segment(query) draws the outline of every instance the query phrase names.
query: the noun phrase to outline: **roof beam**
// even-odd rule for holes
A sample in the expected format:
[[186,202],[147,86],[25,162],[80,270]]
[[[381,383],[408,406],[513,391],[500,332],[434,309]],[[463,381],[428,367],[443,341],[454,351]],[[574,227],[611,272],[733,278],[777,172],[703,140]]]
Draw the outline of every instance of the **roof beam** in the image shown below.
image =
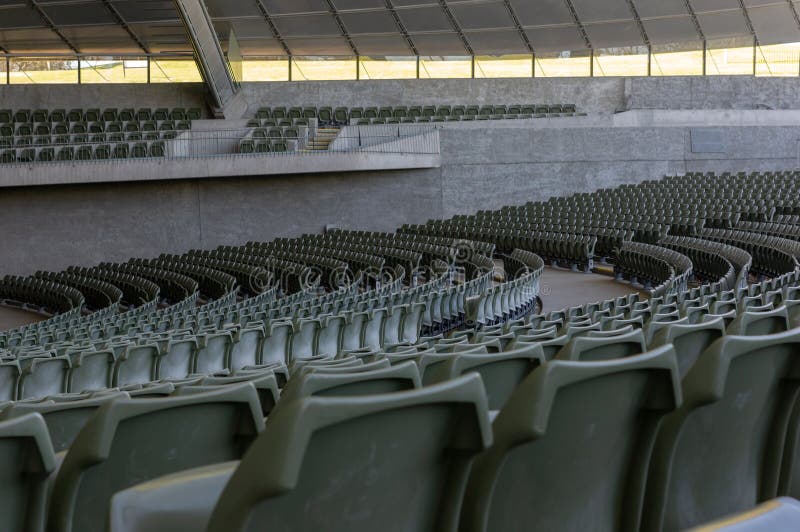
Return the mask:
[[392,0],[385,0],[385,4],[387,9],[390,13],[398,29],[412,52],[416,56],[420,55],[404,24],[400,18],[394,5]]
[[52,21],[45,11],[41,7],[36,0],[28,0],[30,6],[39,16],[48,28],[57,35],[64,44],[75,53],[80,53],[76,46],[66,37]]
[[474,56],[475,54],[470,44],[457,21],[451,11],[446,0],[439,0],[439,4],[450,23],[452,27],[459,37],[469,56]]
[[590,40],[585,28],[579,18],[576,10],[571,0],[564,0],[567,7],[570,12],[572,18],[577,27],[587,49],[594,50]]
[[345,26],[335,6],[331,0],[325,0],[325,1],[329,8],[329,12],[333,17],[343,36],[347,42],[352,51],[354,56],[360,56],[359,52],[357,48]]
[[528,49],[529,53],[534,54],[535,50],[532,44],[524,30],[514,9],[509,0],[503,0],[503,2],[509,15],[511,18],[518,33]]
[[110,0],[101,0],[117,23],[123,28],[142,51],[149,54],[150,50],[132,29],[130,26]]
[[700,39],[704,42],[706,42],[706,38],[703,31],[692,5],[691,4],[690,0],[684,0],[685,5],[688,12],[697,32]]
[[796,25],[800,28],[800,15],[798,15],[798,12],[792,0],[786,0],[787,3],[791,11],[795,21]]
[[644,43],[650,49],[651,44],[645,28],[633,0],[626,0],[632,15],[636,23]]
[[262,0],[255,0],[255,3],[261,13],[273,36],[280,44],[287,56],[292,56],[291,50],[275,25],[273,20]]
[[754,39],[754,43],[757,45],[759,43],[758,38],[748,12],[747,8],[744,3],[744,0],[739,0],[739,4],[743,14],[748,30]]

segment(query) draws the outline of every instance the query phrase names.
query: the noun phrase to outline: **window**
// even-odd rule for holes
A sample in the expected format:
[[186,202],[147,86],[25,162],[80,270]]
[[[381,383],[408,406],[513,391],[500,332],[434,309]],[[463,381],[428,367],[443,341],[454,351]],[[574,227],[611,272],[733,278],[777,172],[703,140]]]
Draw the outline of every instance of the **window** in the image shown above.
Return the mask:
[[102,56],[93,56],[91,57],[82,57],[80,61],[81,83],[93,84],[98,83],[148,83],[148,62],[146,57],[124,57]]
[[312,56],[310,57],[298,57],[292,59],[292,74],[291,78],[293,81],[312,80],[356,80],[357,68],[356,58],[329,57],[321,56]]
[[545,54],[537,54],[535,58],[535,77],[586,77],[591,75],[591,53],[587,50],[580,51],[567,51]]
[[180,57],[152,58],[150,68],[151,82],[156,83],[202,82],[203,80],[198,68],[193,57]]
[[617,48],[598,49],[594,50],[593,58],[594,64],[593,74],[595,77],[618,76],[648,76],[648,51],[646,47],[615,47]]
[[289,62],[288,58],[272,57],[248,57],[243,59],[242,68],[242,80],[246,82],[288,81],[289,79]]
[[508,55],[504,56],[477,56],[475,59],[475,78],[510,78],[531,77],[533,73],[533,59],[531,55]]
[[413,79],[417,77],[417,61],[416,57],[361,57],[359,64],[359,77],[366,80],[373,79]]
[[792,43],[790,44],[766,45],[759,45],[756,52],[756,76],[796,76],[800,75],[800,43]]
[[76,57],[15,57],[10,59],[10,72],[9,79],[11,84],[36,84],[40,83],[53,84],[76,84],[78,80],[78,62]]
[[706,60],[706,75],[752,75],[754,72],[754,47],[752,41],[748,42],[736,39],[729,39],[725,40],[708,41],[707,45]]
[[703,54],[702,43],[698,42],[688,47],[684,44],[671,44],[653,45],[651,49],[651,76],[680,76],[703,75]]
[[420,59],[419,77],[428,79],[437,78],[472,78],[472,58],[459,56],[422,56]]

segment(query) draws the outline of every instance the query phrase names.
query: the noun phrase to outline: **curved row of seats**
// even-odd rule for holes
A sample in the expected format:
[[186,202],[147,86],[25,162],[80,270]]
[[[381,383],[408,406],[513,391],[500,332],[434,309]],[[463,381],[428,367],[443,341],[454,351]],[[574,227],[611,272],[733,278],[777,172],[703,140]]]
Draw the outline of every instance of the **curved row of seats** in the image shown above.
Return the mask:
[[[0,467],[9,495],[0,500],[8,530],[36,531],[287,530],[680,530],[749,509],[776,496],[799,496],[797,446],[800,334],[800,248],[785,237],[737,228],[738,223],[764,223],[799,212],[796,173],[715,177],[694,188],[710,197],[671,214],[683,177],[403,228],[397,233],[341,231],[97,267],[85,278],[125,281],[117,313],[92,312],[83,296],[80,313],[0,334],[0,386],[8,402],[0,406],[0,443],[12,458]],[[649,299],[635,294],[540,314],[537,299],[545,258],[563,265],[589,266],[605,258],[626,274],[652,281]],[[156,301],[125,306],[135,287]],[[598,230],[612,246],[608,255],[597,255]],[[549,214],[560,231],[537,229]],[[241,285],[246,271],[257,277]]]

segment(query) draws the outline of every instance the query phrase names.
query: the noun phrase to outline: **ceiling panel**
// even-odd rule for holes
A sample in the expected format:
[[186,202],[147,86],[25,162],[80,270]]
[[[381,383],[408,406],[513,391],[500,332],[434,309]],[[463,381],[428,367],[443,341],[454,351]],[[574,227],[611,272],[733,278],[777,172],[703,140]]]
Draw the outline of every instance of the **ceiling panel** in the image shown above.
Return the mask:
[[526,30],[526,34],[536,50],[544,52],[551,52],[573,50],[582,50],[586,48],[585,44],[576,26],[567,26]]
[[634,46],[640,46],[645,44],[638,26],[632,19],[628,21],[588,24],[584,27],[594,48],[604,48]]
[[349,34],[366,34],[389,33],[397,32],[397,26],[391,14],[387,11],[369,11],[363,12],[340,13],[340,17]]
[[682,17],[676,17],[657,19],[647,19],[643,20],[643,25],[650,41],[653,44],[667,44],[683,42],[700,42],[700,37],[691,18],[687,15]]
[[504,5],[501,3],[450,5],[450,10],[460,25],[462,29],[514,28],[513,21]]
[[421,55],[430,56],[452,55],[453,56],[463,56],[468,54],[459,37],[456,33],[442,33],[438,34],[425,34],[412,36],[412,39]]
[[438,6],[430,7],[412,8],[399,10],[398,13],[408,32],[441,31],[448,31],[452,30],[451,25],[442,9]]
[[515,30],[506,30],[504,31],[490,31],[468,32],[466,36],[473,50],[476,55],[496,55],[509,54],[530,53],[519,33]]

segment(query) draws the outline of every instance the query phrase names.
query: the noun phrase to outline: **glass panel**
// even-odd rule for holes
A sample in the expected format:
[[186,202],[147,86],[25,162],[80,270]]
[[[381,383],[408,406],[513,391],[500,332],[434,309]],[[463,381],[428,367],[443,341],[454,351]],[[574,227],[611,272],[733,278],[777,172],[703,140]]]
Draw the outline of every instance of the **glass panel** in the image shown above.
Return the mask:
[[532,56],[528,55],[508,55],[504,56],[477,56],[475,59],[475,78],[507,78],[530,77],[533,75],[533,65]]
[[417,77],[417,61],[415,57],[387,57],[383,58],[369,57],[361,57],[359,66],[360,70],[360,79],[413,79]]
[[669,76],[702,75],[703,71],[703,56],[702,43],[697,43],[694,45],[700,48],[686,49],[685,44],[676,44],[652,45],[651,68],[651,76]]
[[594,53],[594,66],[593,75],[596,77],[619,76],[647,76],[648,70],[648,51],[646,47],[614,47],[616,48],[596,49]]
[[0,57],[0,84],[5,84],[8,82],[7,71],[7,58],[3,57]]
[[588,77],[591,73],[591,59],[589,51],[564,51],[562,52],[537,54],[535,60],[535,77]]
[[78,63],[76,58],[64,57],[19,57],[11,59],[10,70],[10,83],[15,84],[36,84],[41,83],[65,84],[78,83]]
[[196,64],[193,58],[183,58],[174,57],[170,58],[151,58],[151,82],[156,83],[197,82],[202,82],[202,77]]
[[147,57],[123,57],[103,56],[81,57],[81,83],[89,84],[100,83],[147,83]]
[[352,80],[356,79],[357,66],[356,60],[352,58],[313,56],[314,57],[292,58],[292,81],[315,80]]
[[766,45],[759,46],[756,55],[756,76],[790,76],[795,77],[800,75],[800,43],[792,43],[788,44]]
[[706,65],[706,75],[752,75],[754,72],[754,50],[752,42],[748,43],[737,40],[720,40],[707,42]]
[[420,73],[419,77],[422,79],[441,78],[472,78],[472,58],[459,56],[422,56],[420,59]]
[[273,81],[288,81],[289,77],[289,60],[285,58],[273,57],[247,57],[243,62],[243,81],[248,82]]

